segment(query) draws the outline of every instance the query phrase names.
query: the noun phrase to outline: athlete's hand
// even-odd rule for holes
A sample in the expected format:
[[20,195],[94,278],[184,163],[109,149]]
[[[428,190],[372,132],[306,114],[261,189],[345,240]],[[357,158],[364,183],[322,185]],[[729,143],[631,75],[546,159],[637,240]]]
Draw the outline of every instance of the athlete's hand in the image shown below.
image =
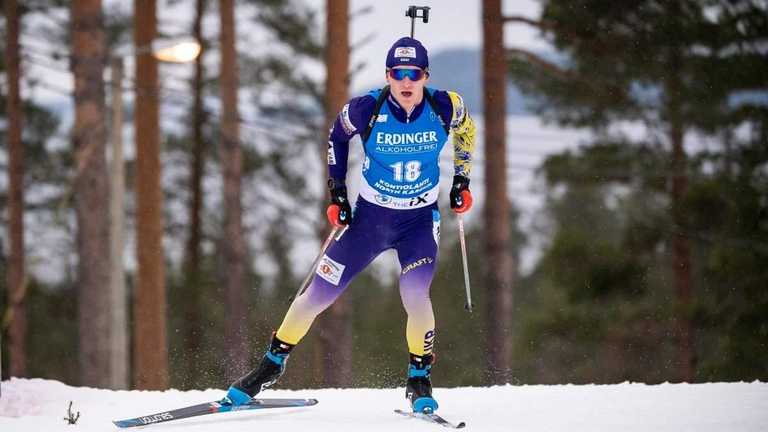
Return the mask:
[[473,198],[469,188],[470,179],[464,176],[454,175],[453,184],[450,193],[450,205],[454,212],[459,214],[467,212],[472,206],[473,202]]
[[330,190],[331,202],[327,208],[326,213],[329,223],[336,227],[342,227],[349,224],[351,222],[352,212],[347,196],[347,189],[343,183],[337,184],[332,178],[328,183]]

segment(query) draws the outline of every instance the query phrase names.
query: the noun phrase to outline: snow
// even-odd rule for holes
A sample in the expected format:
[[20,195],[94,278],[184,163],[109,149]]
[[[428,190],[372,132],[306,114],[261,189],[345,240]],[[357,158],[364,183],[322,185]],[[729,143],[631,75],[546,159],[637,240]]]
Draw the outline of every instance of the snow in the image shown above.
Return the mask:
[[[610,431],[697,432],[768,431],[768,383],[745,383],[671,384],[651,385],[628,383],[609,385],[505,386],[434,389],[441,406],[439,413],[452,422],[467,421],[467,430],[484,431],[548,431],[587,432]],[[118,430],[110,421],[154,413],[221,398],[223,390],[210,389],[202,391],[116,391],[69,386],[57,381],[13,378],[3,383],[0,401],[0,431],[77,431],[88,432]],[[392,410],[406,407],[402,388],[390,389],[324,389],[293,391],[272,389],[263,393],[265,397],[317,398],[321,403],[313,407],[225,413],[148,426],[143,430],[195,432],[199,431],[240,432],[247,430],[278,430],[282,432],[407,431],[443,430],[438,426],[396,415]],[[74,427],[65,422],[69,401],[73,401],[73,410],[82,414]]]

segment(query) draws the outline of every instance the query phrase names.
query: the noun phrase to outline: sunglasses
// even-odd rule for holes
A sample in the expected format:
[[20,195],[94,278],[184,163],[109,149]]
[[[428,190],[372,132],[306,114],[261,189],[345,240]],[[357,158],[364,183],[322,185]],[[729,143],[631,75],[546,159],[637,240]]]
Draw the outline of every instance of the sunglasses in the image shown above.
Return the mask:
[[402,81],[406,76],[412,81],[418,81],[428,74],[427,72],[421,69],[389,69],[388,74],[391,78],[397,81]]

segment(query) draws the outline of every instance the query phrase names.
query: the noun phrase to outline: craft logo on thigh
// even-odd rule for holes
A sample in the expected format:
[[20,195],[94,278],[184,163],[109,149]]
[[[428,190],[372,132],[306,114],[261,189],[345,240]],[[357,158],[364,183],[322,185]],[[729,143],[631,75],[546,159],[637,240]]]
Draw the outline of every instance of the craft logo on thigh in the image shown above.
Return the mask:
[[424,257],[410,264],[409,264],[402,269],[402,273],[403,275],[423,265],[427,264],[431,264],[435,260],[433,258],[429,257]]
[[316,274],[326,281],[338,286],[340,280],[346,266],[335,261],[326,255],[324,255],[317,267]]

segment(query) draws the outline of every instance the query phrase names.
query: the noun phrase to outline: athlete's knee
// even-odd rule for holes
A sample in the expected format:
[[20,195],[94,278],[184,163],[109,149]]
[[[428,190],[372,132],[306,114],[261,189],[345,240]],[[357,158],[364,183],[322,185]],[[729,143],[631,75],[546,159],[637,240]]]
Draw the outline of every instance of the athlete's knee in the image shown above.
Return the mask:
[[402,277],[400,281],[400,293],[403,304],[407,311],[414,310],[422,310],[425,308],[431,308],[430,288],[431,282],[431,278],[412,278]]
[[428,292],[416,293],[410,292],[408,293],[401,293],[401,300],[406,313],[409,318],[418,317],[433,316],[433,309],[431,299]]

